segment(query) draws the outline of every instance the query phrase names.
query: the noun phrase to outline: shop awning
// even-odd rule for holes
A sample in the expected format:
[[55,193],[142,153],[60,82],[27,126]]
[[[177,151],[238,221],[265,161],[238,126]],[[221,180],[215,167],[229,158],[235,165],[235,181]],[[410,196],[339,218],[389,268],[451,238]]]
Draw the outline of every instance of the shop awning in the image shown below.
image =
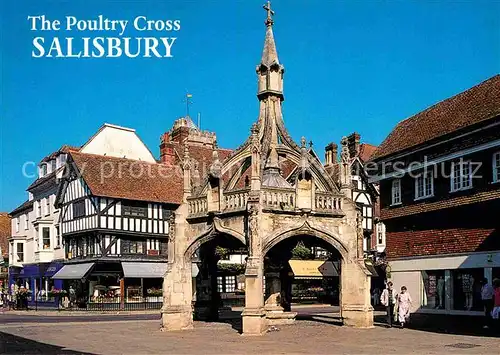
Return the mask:
[[86,276],[91,269],[95,263],[83,263],[81,264],[73,264],[65,265],[51,278],[56,279],[72,279],[77,280],[81,279]]
[[371,274],[372,277],[377,277],[378,275],[378,274],[371,260],[365,260],[365,266]]
[[122,262],[123,273],[125,278],[162,278],[166,272],[168,263],[137,262]]
[[297,279],[305,279],[316,278],[331,277],[340,276],[337,269],[332,261],[312,260],[290,260],[289,264],[292,270],[293,276]]

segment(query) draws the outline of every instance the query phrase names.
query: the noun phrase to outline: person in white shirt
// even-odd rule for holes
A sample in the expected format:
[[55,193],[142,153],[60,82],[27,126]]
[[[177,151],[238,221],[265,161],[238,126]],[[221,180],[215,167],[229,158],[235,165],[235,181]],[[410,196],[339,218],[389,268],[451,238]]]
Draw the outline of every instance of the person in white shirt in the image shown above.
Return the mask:
[[494,290],[492,286],[488,283],[488,279],[484,278],[481,282],[482,287],[481,290],[481,297],[484,308],[485,313],[486,323],[484,326],[485,329],[488,328],[491,323],[491,315],[493,308],[494,303],[493,299],[494,295]]

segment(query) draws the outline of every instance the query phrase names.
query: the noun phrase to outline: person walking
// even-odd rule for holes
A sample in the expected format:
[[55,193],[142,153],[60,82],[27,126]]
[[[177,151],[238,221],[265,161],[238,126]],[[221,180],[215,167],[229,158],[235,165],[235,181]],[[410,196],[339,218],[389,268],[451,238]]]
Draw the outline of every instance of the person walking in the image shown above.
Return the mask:
[[497,330],[500,329],[500,279],[495,279],[494,281],[493,279],[494,295],[494,306],[491,314],[492,318],[495,320]]
[[383,291],[380,299],[382,304],[382,305],[386,307],[387,317],[387,321],[388,327],[392,327],[392,325],[394,314],[394,307],[396,303],[395,293],[393,289],[393,283],[389,281],[387,284],[387,288]]
[[401,288],[401,292],[399,294],[397,298],[398,312],[398,319],[400,323],[401,328],[404,328],[405,322],[406,324],[409,319],[412,301],[411,297],[408,291],[407,290],[406,286],[402,286]]
[[494,291],[493,286],[489,284],[487,278],[483,278],[481,282],[482,287],[481,288],[481,297],[484,309],[485,315],[485,325],[482,327],[487,330],[491,324],[493,305],[494,307]]

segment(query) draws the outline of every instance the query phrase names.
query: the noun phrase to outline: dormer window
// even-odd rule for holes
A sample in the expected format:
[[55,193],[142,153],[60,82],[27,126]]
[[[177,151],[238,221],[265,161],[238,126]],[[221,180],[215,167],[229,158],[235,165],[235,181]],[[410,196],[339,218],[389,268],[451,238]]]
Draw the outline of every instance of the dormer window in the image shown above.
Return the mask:
[[39,169],[39,176],[40,178],[45,176],[46,174],[47,176],[47,164],[44,162],[40,164]]
[[391,188],[392,195],[392,200],[391,204],[394,205],[402,204],[401,203],[401,181],[400,179],[396,179],[392,181],[392,190]]

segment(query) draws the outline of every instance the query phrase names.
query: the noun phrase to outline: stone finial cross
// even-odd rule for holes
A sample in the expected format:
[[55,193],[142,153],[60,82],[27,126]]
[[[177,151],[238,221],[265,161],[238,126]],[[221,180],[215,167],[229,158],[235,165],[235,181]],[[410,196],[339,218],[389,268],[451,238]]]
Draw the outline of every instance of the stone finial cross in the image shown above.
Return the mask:
[[276,13],[271,9],[271,5],[270,1],[266,1],[268,2],[262,7],[267,11],[267,14],[266,25],[272,25],[273,23],[272,16]]

